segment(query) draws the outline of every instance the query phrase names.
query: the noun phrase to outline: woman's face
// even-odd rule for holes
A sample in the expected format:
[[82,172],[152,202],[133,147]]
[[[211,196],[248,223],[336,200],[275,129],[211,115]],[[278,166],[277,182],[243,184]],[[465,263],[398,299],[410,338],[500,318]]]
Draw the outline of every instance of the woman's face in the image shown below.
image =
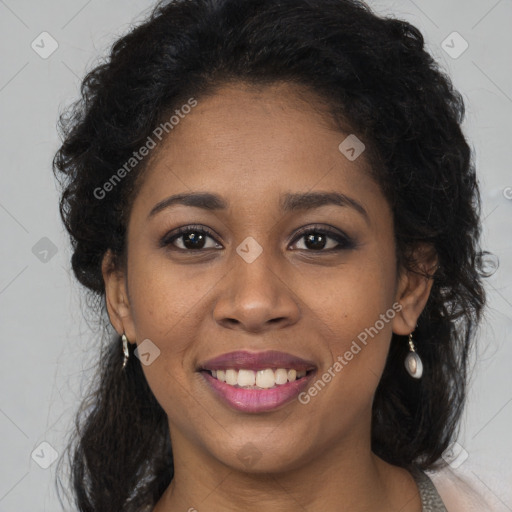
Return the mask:
[[[348,136],[328,124],[326,115],[298,96],[291,85],[280,84],[256,90],[232,83],[201,100],[174,128],[167,141],[160,143],[134,203],[129,220],[127,270],[117,276],[104,271],[110,317],[117,330],[142,346],[143,370],[152,391],[167,414],[175,456],[222,464],[242,470],[279,471],[296,468],[320,456],[355,455],[369,445],[372,398],[383,370],[392,333],[407,334],[413,330],[431,286],[407,273],[397,276],[392,213],[377,184],[369,177],[364,150],[355,160],[361,146],[339,146]],[[180,201],[152,210],[173,195],[209,194],[204,202]],[[250,382],[255,377],[258,389],[241,390],[234,382]],[[233,351],[247,351],[257,358],[229,356]],[[256,357],[267,351],[285,353],[262,360]],[[208,366],[207,361],[227,353],[227,360]],[[230,384],[222,382],[222,371],[214,378],[210,370],[224,370]],[[286,358],[286,354],[307,361],[304,365]],[[181,227],[188,231],[171,239]]]

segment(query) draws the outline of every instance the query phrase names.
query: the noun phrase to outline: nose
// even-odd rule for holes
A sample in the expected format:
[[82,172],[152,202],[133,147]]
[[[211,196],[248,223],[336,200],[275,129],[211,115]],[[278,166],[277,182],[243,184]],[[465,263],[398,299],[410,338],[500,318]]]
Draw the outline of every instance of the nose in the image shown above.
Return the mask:
[[263,332],[292,325],[299,320],[301,312],[297,298],[289,283],[274,270],[270,268],[269,261],[264,255],[265,251],[254,261],[249,264],[237,255],[235,256],[236,260],[230,271],[226,276],[218,299],[215,304],[213,314],[217,323],[226,328],[235,329],[251,332]]

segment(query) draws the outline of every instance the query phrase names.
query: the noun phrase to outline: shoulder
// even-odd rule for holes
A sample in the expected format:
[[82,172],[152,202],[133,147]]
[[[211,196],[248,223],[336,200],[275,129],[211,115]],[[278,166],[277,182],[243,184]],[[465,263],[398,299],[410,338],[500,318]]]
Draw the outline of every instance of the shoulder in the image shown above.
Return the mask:
[[473,460],[469,458],[457,467],[446,466],[441,469],[433,471],[426,471],[426,474],[430,477],[449,512],[512,512],[512,471],[509,467],[501,467],[495,462],[479,460]]

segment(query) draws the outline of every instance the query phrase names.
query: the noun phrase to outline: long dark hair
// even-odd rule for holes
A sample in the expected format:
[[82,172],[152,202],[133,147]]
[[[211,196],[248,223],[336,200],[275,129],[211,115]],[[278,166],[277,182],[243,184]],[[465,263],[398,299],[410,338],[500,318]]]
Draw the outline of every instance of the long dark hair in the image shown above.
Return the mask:
[[[419,242],[434,246],[440,266],[435,275],[431,293],[414,334],[426,370],[418,382],[408,377],[402,365],[408,349],[405,337],[393,334],[389,356],[373,403],[372,450],[386,461],[409,469],[413,464],[425,469],[444,465],[441,455],[455,437],[465,400],[468,358],[485,300],[482,279],[485,275],[480,242],[480,196],[470,149],[460,128],[464,115],[464,100],[426,50],[420,30],[405,21],[377,16],[362,2],[355,0],[178,0],[159,3],[145,22],[114,43],[109,58],[87,74],[82,83],[81,98],[60,117],[59,126],[63,142],[54,159],[54,172],[62,187],[60,214],[72,240],[72,270],[95,300],[98,315],[105,313],[101,260],[110,248],[121,266],[125,260],[126,223],[148,159],[140,161],[100,199],[98,191],[146,141],[153,131],[192,96],[198,101],[224,83],[237,80],[255,84],[289,81],[307,87],[325,100],[335,118],[366,143],[375,177],[392,207],[398,262],[412,270],[411,250]],[[74,501],[80,511],[142,511],[153,507],[173,478],[173,460],[166,415],[148,386],[138,358],[132,355],[124,372],[119,335],[109,337],[100,350],[97,376],[79,411],[67,450]]]

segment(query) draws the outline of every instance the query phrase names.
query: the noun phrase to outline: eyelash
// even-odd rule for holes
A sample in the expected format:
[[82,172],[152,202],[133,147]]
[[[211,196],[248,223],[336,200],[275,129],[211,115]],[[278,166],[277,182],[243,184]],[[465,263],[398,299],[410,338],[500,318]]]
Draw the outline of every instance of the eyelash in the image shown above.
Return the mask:
[[[292,244],[294,244],[302,238],[310,234],[317,234],[324,235],[332,239],[338,243],[337,247],[329,249],[310,250],[308,249],[298,249],[307,252],[326,253],[337,252],[343,250],[348,250],[356,247],[356,243],[348,236],[340,233],[324,226],[317,226],[313,225],[306,228],[300,229],[293,240]],[[186,234],[195,233],[206,235],[218,243],[215,239],[215,235],[208,229],[202,226],[196,225],[182,226],[172,234],[168,234],[161,239],[160,246],[165,247],[172,245],[174,241]],[[213,248],[201,249],[184,249],[176,247],[173,250],[184,252],[202,252]]]

